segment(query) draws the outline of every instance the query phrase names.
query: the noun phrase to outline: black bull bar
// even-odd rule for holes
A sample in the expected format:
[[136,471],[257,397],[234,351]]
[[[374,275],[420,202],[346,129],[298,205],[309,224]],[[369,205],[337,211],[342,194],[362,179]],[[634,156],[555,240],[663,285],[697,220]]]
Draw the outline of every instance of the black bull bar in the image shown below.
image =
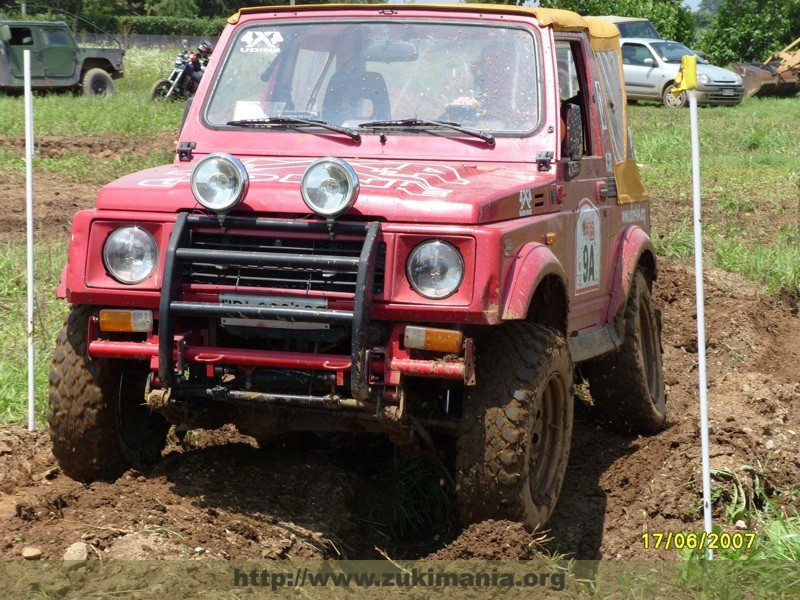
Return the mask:
[[[366,235],[358,259],[331,255],[297,256],[230,250],[207,250],[188,247],[192,227],[220,227],[217,217],[181,213],[177,218],[166,252],[162,292],[160,300],[158,364],[161,385],[171,389],[175,384],[175,362],[173,358],[175,329],[174,316],[187,317],[277,319],[345,324],[352,326],[351,367],[351,384],[352,398],[365,401],[369,395],[367,364],[367,335],[372,308],[373,289],[380,234],[380,223],[336,223],[333,230],[337,233]],[[255,266],[288,267],[316,267],[335,271],[339,269],[357,269],[353,311],[288,307],[236,306],[217,303],[183,301],[182,282],[179,273],[180,264],[195,262],[218,265],[243,264]],[[283,232],[329,233],[328,223],[321,221],[308,221],[237,217],[226,217],[225,228],[245,228],[249,230]]]

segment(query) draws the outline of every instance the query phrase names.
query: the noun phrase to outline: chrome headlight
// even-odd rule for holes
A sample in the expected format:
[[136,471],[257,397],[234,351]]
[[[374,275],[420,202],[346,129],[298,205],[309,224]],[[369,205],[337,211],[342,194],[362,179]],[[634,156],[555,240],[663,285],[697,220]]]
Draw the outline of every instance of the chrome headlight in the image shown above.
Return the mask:
[[415,291],[426,298],[437,299],[445,298],[455,293],[463,280],[464,270],[464,261],[459,251],[450,243],[437,240],[432,240],[420,244],[413,249],[408,258],[406,268],[407,276],[411,285]]
[[353,167],[346,162],[337,158],[328,157],[320,159],[312,163],[306,170],[303,176],[301,186],[301,194],[306,205],[315,213],[321,216],[331,218],[341,215],[351,207],[357,198],[360,187],[358,177]]
[[215,153],[207,156],[198,162],[192,173],[191,180],[191,186],[194,197],[201,205],[218,214],[225,214],[238,205],[246,195],[249,185],[249,178],[246,170],[241,161],[231,155],[220,153]]
[[705,85],[708,85],[711,81],[710,77],[706,74],[699,74],[697,80],[698,78],[698,83]]
[[134,284],[142,282],[153,274],[158,261],[158,246],[152,234],[147,230],[134,226],[126,226],[115,230],[106,240],[103,251],[103,261],[111,276],[118,281],[125,284]]

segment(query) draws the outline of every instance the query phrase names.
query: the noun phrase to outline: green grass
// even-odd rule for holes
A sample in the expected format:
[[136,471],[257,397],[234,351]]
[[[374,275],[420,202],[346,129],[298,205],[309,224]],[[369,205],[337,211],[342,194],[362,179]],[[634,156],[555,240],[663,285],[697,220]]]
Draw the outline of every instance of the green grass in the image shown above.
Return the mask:
[[736,272],[749,279],[763,283],[768,291],[775,292],[783,289],[796,291],[800,290],[800,232],[796,226],[780,230],[767,244],[747,244],[741,241],[737,231],[733,230],[713,243],[714,263],[726,270]]
[[[104,133],[137,134],[174,130],[180,121],[183,108],[182,103],[154,103],[149,100],[148,90],[132,89],[120,84],[119,94],[106,98],[92,98],[67,94],[36,95],[33,104],[36,136],[91,134]],[[0,133],[12,136],[24,136],[24,101],[22,97],[5,97],[0,97]]]
[[[118,91],[117,95],[106,98],[90,98],[68,93],[50,94],[35,94],[33,105],[36,135],[72,135],[90,133],[140,134],[174,130],[180,121],[184,103],[154,103],[149,100],[149,92],[152,85],[170,71],[176,52],[133,48],[125,54],[125,76],[115,81]],[[0,98],[0,135],[24,137],[24,100],[22,96],[2,96]]]
[[[736,107],[700,107],[699,112],[701,159],[701,198],[703,207],[704,247],[707,263],[741,275],[774,291],[785,289],[798,294],[800,246],[800,164],[796,161],[800,153],[800,97],[777,99],[750,99]],[[689,111],[668,109],[657,105],[641,104],[630,108],[636,154],[642,176],[652,200],[654,241],[658,254],[669,257],[693,256],[691,157]]]
[[670,227],[666,227],[662,228],[654,225],[652,229],[651,234],[657,255],[671,258],[685,258],[693,255],[694,249],[694,242],[692,224],[690,219],[684,219],[682,222],[674,224]]
[[457,520],[457,511],[455,493],[455,484],[449,472],[437,457],[422,453],[410,455],[400,455],[395,469],[391,471],[391,475],[387,485],[393,487],[397,501],[390,525],[391,532],[395,538],[402,539],[412,535],[417,537],[427,532],[445,533],[451,529]]
[[[0,320],[3,324],[3,351],[0,355],[0,423],[21,423],[27,421],[27,326],[26,249],[24,243],[8,243],[0,246]],[[55,298],[55,292],[66,257],[66,244],[39,243],[34,249],[35,276],[34,311],[35,377],[37,423],[43,425],[47,402],[49,365],[57,333],[60,329],[66,307],[63,302]]]

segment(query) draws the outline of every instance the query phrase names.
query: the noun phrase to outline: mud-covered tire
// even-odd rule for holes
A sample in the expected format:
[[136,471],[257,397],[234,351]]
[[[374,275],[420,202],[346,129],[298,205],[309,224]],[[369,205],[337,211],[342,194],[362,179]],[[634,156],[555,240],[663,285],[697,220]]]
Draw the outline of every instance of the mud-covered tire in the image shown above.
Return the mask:
[[686,91],[681,92],[681,95],[675,96],[672,92],[676,84],[672,83],[669,83],[665,88],[662,94],[662,101],[665,106],[671,108],[684,108],[688,103],[688,96]]
[[520,521],[531,531],[542,527],[554,510],[567,467],[573,424],[572,363],[563,334],[548,327],[520,322],[499,327],[485,340],[479,340],[477,348],[477,386],[466,388],[457,439],[456,478],[461,519],[467,523],[493,518]]
[[173,84],[167,79],[163,78],[154,83],[151,89],[150,94],[150,99],[154,101],[159,100],[167,100],[167,95]]
[[626,433],[651,434],[663,429],[666,421],[666,401],[661,350],[659,319],[653,304],[649,282],[640,270],[636,270],[623,315],[625,340],[618,349],[591,361],[586,366],[591,394],[597,419],[610,429]]
[[98,479],[114,479],[123,473],[130,465],[151,463],[159,457],[165,443],[169,425],[162,416],[152,413],[144,404],[144,387],[147,371],[136,361],[89,359],[87,355],[87,343],[88,320],[94,313],[89,306],[73,305],[57,338],[50,373],[48,421],[54,454],[63,472],[77,481],[88,482]]
[[84,73],[81,83],[81,88],[84,95],[93,97],[98,96],[108,96],[116,94],[116,88],[110,75],[104,70],[100,68],[93,68]]

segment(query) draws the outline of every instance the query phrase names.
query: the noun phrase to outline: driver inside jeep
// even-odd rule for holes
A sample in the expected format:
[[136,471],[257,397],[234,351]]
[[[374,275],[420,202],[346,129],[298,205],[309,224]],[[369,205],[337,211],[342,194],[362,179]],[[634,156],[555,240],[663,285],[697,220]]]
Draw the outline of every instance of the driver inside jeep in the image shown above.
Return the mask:
[[488,42],[471,65],[471,83],[465,88],[467,93],[452,99],[441,116],[441,120],[460,122],[479,119],[484,121],[484,127],[505,129],[513,123],[528,118],[534,107],[509,88],[509,81],[521,82],[524,89],[532,89],[533,82],[524,80],[533,77],[533,71],[520,64],[513,47],[508,41],[502,39],[495,43]]

